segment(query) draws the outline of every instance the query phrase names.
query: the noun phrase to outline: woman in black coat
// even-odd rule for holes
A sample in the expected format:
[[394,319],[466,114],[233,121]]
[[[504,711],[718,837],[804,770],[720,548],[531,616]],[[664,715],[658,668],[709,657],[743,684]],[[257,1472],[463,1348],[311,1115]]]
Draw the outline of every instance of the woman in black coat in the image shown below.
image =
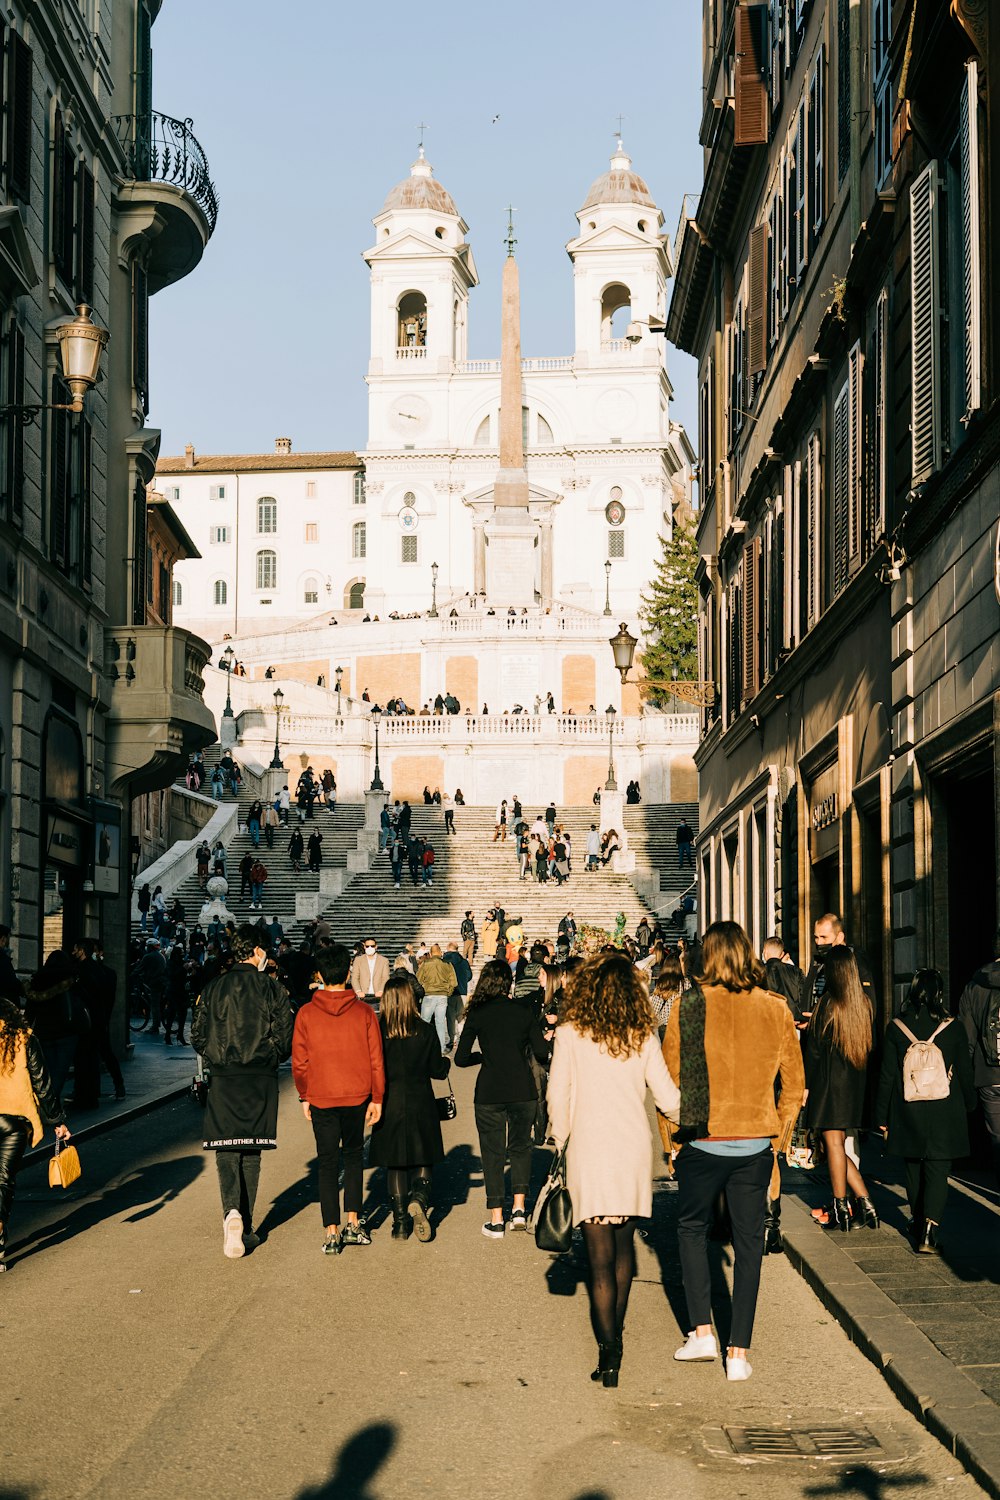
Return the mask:
[[404,970],[397,969],[387,982],[379,1005],[386,1079],[382,1116],[371,1132],[369,1163],[386,1168],[393,1213],[392,1239],[406,1240],[412,1231],[425,1244],[434,1237],[428,1216],[432,1165],[444,1158],[440,1121],[431,1080],[447,1078],[451,1061],[442,1054],[434,1027],[421,1019],[416,997],[416,980]]
[[822,1133],[834,1198],[827,1211],[827,1227],[847,1232],[853,1225],[847,1190],[855,1196],[857,1222],[875,1230],[880,1222],[861,1173],[846,1153],[846,1135],[861,1123],[865,1096],[867,1067],[873,1044],[873,1019],[871,1003],[862,987],[857,962],[851,949],[844,945],[832,949],[825,962],[825,989],[811,1016],[806,1034],[804,1057],[807,1090],[806,1105],[806,1127]]
[[[944,1002],[942,978],[936,970],[917,971],[898,1020],[887,1028],[875,1111],[890,1151],[904,1159],[907,1195],[912,1215],[911,1231],[917,1253],[933,1254],[939,1250],[937,1234],[947,1199],[948,1181],[952,1161],[969,1155],[968,1113],[975,1108],[976,1096],[966,1034],[961,1024],[953,1021]],[[908,1101],[904,1098],[903,1060],[913,1038],[925,1042],[933,1037],[949,1076],[950,1090],[946,1098]]]

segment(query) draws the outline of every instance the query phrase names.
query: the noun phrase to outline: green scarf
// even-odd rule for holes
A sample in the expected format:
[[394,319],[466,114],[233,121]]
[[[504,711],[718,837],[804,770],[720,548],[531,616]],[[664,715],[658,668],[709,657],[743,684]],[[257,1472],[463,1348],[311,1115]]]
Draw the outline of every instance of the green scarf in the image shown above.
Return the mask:
[[697,985],[679,997],[679,1016],[680,1057],[679,1061],[680,1125],[673,1135],[679,1142],[707,1137],[710,1108],[708,1067],[705,1046],[706,1004],[704,993]]

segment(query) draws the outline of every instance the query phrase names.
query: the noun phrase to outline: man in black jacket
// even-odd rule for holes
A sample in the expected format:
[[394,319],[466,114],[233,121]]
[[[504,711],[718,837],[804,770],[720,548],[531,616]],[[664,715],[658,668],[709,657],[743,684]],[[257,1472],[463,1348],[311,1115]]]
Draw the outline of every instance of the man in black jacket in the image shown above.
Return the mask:
[[959,1018],[965,1030],[974,1067],[974,1081],[979,1097],[990,1142],[994,1173],[1000,1181],[1000,929],[993,945],[998,958],[979,969],[969,980],[959,1000]]
[[205,1114],[205,1150],[215,1150],[224,1218],[224,1255],[237,1259],[260,1243],[252,1228],[262,1151],[276,1148],[278,1101],[278,1066],[290,1056],[293,1022],[288,996],[283,986],[263,972],[268,958],[255,925],[243,924],[232,939],[233,969],[210,980],[198,998],[191,1025],[191,1044],[211,1067],[211,1082]]
[[803,971],[790,959],[780,938],[775,935],[766,939],[762,951],[764,966],[764,988],[780,996],[785,1000],[797,1026],[801,1029],[804,1024],[802,1017],[802,1004],[805,982]]
[[[117,978],[115,971],[98,956],[98,946],[93,939],[85,938],[77,941],[72,950],[72,955],[79,965],[80,988],[90,1021],[90,1041],[97,1057],[104,1066],[113,1083],[116,1101],[124,1101],[126,1094],[121,1068],[112,1046],[110,1035],[110,1024],[116,998]],[[96,1107],[99,1095],[99,1070],[95,1070],[92,1105]],[[79,1078],[76,1090],[77,1102],[82,1105],[80,1083]],[[77,1064],[79,1069],[79,1048]]]

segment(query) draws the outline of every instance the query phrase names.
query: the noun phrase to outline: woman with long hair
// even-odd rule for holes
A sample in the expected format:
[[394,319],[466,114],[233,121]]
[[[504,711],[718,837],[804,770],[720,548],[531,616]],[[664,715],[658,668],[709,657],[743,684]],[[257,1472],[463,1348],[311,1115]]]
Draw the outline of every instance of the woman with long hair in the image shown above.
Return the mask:
[[428,1216],[433,1164],[444,1158],[441,1128],[431,1080],[447,1078],[451,1060],[443,1056],[434,1026],[420,1018],[415,977],[404,968],[397,967],[387,982],[381,996],[379,1024],[381,1029],[386,1078],[382,1117],[372,1130],[369,1163],[385,1167],[393,1217],[392,1239],[405,1241],[413,1231],[422,1243],[433,1239],[433,1229]]
[[566,1171],[575,1224],[581,1225],[590,1269],[589,1290],[592,1327],[598,1343],[598,1364],[591,1377],[609,1388],[617,1386],[622,1356],[623,1328],[635,1267],[634,1236],[637,1219],[650,1217],[652,1206],[652,1146],[645,1095],[649,1088],[660,1111],[676,1118],[681,1096],[663,1061],[644,978],[623,954],[612,949],[583,964],[566,985],[556,1033],[548,1092],[551,1131],[558,1150],[566,1149]]
[[537,1091],[527,1059],[529,1048],[539,1062],[548,1062],[549,1050],[534,1009],[510,1000],[511,974],[507,964],[497,959],[486,962],[464,1012],[464,1024],[455,1054],[456,1067],[480,1066],[475,1093],[475,1112],[489,1216],[481,1231],[487,1239],[498,1240],[504,1237],[505,1160],[509,1158],[513,1202],[509,1229],[524,1231],[527,1227],[525,1200],[531,1173],[531,1132],[537,1108]]
[[6,1230],[13,1201],[17,1173],[28,1146],[38,1144],[43,1134],[42,1118],[54,1126],[56,1137],[65,1142],[70,1136],[60,1099],[52,1084],[41,1048],[18,1007],[5,999],[0,999],[0,1273],[7,1269],[4,1257]]
[[[675,1168],[678,1181],[678,1240],[690,1331],[673,1358],[682,1362],[715,1360],[719,1352],[711,1325],[711,1284],[708,1243],[719,1195],[724,1193],[731,1220],[734,1254],[732,1304],[726,1372],[729,1381],[747,1380],[753,1371],[747,1356],[754,1324],[764,1242],[766,1202],[776,1151],[784,1150],[801,1105],[804,1081],[800,1048],[792,1017],[783,1001],[761,988],[762,971],[745,932],[734,922],[717,922],[707,929],[703,941],[700,983],[682,992],[670,1010],[663,1047],[666,1064],[681,1091],[680,1129],[675,1133],[661,1120],[665,1148],[679,1147]],[[781,1093],[776,1105],[774,1082],[780,1075]]]
[[812,1013],[806,1033],[804,1054],[807,1090],[806,1125],[823,1136],[833,1196],[825,1227],[848,1232],[853,1224],[847,1192],[854,1194],[857,1217],[867,1228],[878,1229],[879,1219],[860,1171],[846,1153],[845,1138],[862,1122],[868,1061],[873,1047],[873,1015],[871,1003],[862,986],[857,962],[851,949],[844,944],[832,948],[825,961],[825,988]]
[[[941,974],[933,969],[917,970],[899,1016],[886,1030],[875,1114],[890,1151],[904,1159],[907,1197],[911,1211],[911,1233],[916,1253],[939,1253],[938,1231],[947,1200],[949,1176],[952,1162],[969,1154],[968,1113],[976,1107],[976,1093],[967,1036],[960,1022],[953,1024],[945,999]],[[940,1052],[948,1090],[943,1096],[906,1100],[904,1089],[905,1057],[912,1043],[931,1041]]]
[[661,1041],[665,1033],[671,1010],[685,988],[685,978],[680,957],[676,950],[668,950],[664,949],[658,972],[652,984],[651,1001]]

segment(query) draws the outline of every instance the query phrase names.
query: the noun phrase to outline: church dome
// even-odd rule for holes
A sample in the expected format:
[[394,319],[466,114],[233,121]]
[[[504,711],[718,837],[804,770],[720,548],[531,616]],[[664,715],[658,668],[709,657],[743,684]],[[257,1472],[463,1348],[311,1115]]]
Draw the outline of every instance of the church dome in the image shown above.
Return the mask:
[[656,210],[656,205],[644,180],[632,170],[631,158],[626,154],[619,140],[618,147],[610,162],[610,170],[601,175],[592,183],[581,211],[598,206],[620,204],[637,205]]
[[453,199],[441,183],[434,179],[431,165],[427,161],[421,146],[418,158],[411,167],[409,176],[394,187],[386,197],[382,212],[397,210],[425,210],[458,217],[458,211]]

